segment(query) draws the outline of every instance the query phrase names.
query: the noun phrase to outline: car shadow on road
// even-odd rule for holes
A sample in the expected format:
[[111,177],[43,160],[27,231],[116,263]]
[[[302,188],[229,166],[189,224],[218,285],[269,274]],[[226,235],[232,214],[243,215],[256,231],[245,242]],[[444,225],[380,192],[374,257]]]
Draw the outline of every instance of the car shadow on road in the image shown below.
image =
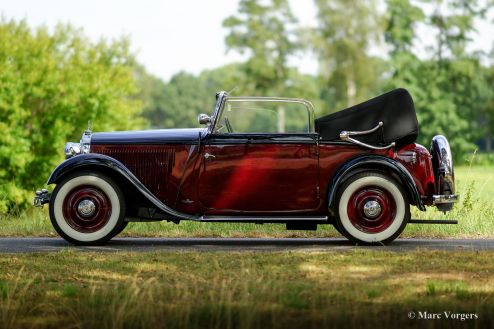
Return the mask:
[[118,237],[103,245],[95,246],[75,246],[60,238],[24,237],[26,238],[0,238],[0,252],[8,253],[25,252],[43,252],[58,251],[63,249],[87,251],[120,251],[124,252],[167,251],[220,251],[224,252],[233,251],[328,251],[339,251],[361,249],[398,252],[420,250],[449,250],[453,251],[494,250],[494,239],[398,239],[389,245],[363,246],[354,244],[343,238],[157,238],[153,237],[145,238]]

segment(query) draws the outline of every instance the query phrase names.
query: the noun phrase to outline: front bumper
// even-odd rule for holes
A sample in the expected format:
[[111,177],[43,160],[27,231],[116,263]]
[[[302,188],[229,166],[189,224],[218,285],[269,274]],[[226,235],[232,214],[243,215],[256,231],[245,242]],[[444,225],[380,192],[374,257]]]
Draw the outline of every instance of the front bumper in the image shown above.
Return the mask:
[[433,205],[437,207],[438,210],[443,212],[445,213],[452,210],[454,203],[458,202],[460,196],[457,194],[450,194],[446,195],[433,195]]
[[457,194],[453,194],[455,195],[433,195],[433,204],[435,205],[439,205],[452,204],[458,202],[460,196]]
[[46,189],[42,189],[37,191],[33,201],[33,205],[37,207],[43,207],[44,204],[49,203],[51,194]]

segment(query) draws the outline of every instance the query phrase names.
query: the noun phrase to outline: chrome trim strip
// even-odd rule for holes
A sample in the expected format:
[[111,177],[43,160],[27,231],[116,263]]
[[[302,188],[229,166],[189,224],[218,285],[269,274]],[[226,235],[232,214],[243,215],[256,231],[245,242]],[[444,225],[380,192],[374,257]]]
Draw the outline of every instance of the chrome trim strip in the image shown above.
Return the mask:
[[340,134],[340,138],[341,140],[350,142],[358,145],[364,147],[369,148],[375,150],[382,150],[390,148],[395,146],[396,145],[395,141],[390,144],[385,146],[379,147],[364,143],[350,137],[351,136],[355,136],[366,135],[374,132],[381,128],[384,124],[383,122],[379,122],[377,126],[371,129],[364,131],[342,131]]
[[372,133],[376,131],[380,128],[383,127],[384,123],[382,122],[383,121],[379,122],[377,126],[371,129],[363,131],[342,131],[340,134],[340,138],[342,138],[342,135],[349,136],[353,136],[364,135]]
[[283,222],[300,221],[308,221],[327,222],[328,218],[327,216],[210,216],[206,215],[199,218],[200,221],[207,222],[234,222],[238,221],[243,222]]
[[395,142],[393,142],[390,144],[382,147],[372,146],[372,145],[361,142],[350,137],[342,138],[344,140],[360,146],[371,149],[376,150],[383,150],[395,147]]

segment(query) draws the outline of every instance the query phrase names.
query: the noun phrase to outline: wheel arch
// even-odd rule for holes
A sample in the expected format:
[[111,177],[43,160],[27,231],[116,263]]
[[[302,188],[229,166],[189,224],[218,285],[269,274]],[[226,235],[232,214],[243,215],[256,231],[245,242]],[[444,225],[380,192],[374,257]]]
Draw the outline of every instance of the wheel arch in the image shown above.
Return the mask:
[[408,200],[411,204],[416,206],[422,211],[426,210],[412,176],[403,165],[396,161],[387,157],[378,155],[365,155],[352,159],[341,166],[331,180],[328,190],[328,208],[331,212],[334,207],[338,190],[345,181],[350,177],[358,173],[369,170],[377,170],[386,173],[391,173],[396,180],[402,185],[407,195]]
[[155,207],[169,215],[171,219],[182,219],[197,220],[196,216],[182,213],[175,210],[165,204],[154,195],[126,166],[117,160],[108,156],[100,154],[82,154],[69,159],[61,163],[51,174],[46,184],[48,185],[61,183],[68,176],[81,171],[94,172],[102,173],[112,179],[121,187],[126,199],[132,200],[133,197],[141,197]]
[[125,202],[131,206],[127,210],[128,213],[132,208],[133,200],[138,200],[138,204],[149,207],[153,207],[153,204],[146,198],[143,195],[129,179],[123,174],[107,166],[100,164],[88,163],[86,164],[81,164],[76,167],[68,169],[58,175],[55,179],[49,180],[47,184],[59,184],[71,177],[76,176],[79,174],[100,174],[110,179],[119,187],[122,192]]

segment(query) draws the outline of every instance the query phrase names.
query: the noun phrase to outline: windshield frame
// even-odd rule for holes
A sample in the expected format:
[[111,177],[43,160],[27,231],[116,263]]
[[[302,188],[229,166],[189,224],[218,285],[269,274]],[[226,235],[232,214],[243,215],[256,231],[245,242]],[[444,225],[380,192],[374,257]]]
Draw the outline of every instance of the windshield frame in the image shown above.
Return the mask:
[[[302,99],[291,98],[273,97],[256,97],[252,96],[246,97],[238,96],[240,97],[231,97],[225,92],[221,92],[217,102],[217,106],[213,115],[213,123],[210,128],[210,133],[216,133],[216,128],[222,115],[225,106],[228,101],[235,102],[277,102],[292,103],[301,104],[305,106],[307,110],[308,114],[308,125],[307,123],[308,130],[307,132],[299,133],[276,133],[282,135],[301,135],[314,134],[315,132],[314,122],[315,117],[314,112],[314,108],[313,104],[309,101]],[[260,135],[264,134],[269,135],[273,135],[273,133],[256,133],[235,133],[233,134],[251,135]]]

